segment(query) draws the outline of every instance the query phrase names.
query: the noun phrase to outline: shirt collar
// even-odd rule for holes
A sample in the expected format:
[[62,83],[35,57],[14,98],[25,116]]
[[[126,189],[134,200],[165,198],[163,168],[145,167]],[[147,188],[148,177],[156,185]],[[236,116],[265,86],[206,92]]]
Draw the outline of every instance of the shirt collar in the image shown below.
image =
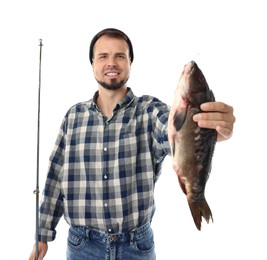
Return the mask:
[[[126,107],[130,105],[134,99],[134,95],[132,90],[128,87],[127,89],[127,93],[117,104],[114,109],[114,111],[119,110],[121,108]],[[96,110],[100,111],[96,103],[97,98],[99,95],[99,91],[96,91],[93,97],[92,104]]]

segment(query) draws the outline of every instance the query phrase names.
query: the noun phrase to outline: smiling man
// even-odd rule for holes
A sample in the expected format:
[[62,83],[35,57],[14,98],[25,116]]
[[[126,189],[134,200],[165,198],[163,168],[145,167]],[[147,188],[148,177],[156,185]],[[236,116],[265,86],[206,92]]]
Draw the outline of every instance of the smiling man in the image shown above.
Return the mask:
[[[98,33],[91,42],[89,55],[95,78],[98,83],[98,89],[93,98],[88,101],[76,104],[67,111],[58,134],[55,146],[50,158],[50,163],[40,208],[39,259],[43,259],[48,249],[47,242],[55,239],[56,233],[56,227],[63,214],[70,227],[68,236],[67,255],[68,260],[82,260],[86,259],[95,260],[103,259],[130,260],[154,260],[156,257],[154,245],[153,232],[150,225],[155,211],[154,196],[155,184],[160,175],[163,161],[166,155],[170,155],[170,147],[167,133],[169,106],[153,96],[145,95],[137,98],[127,85],[134,56],[131,42],[127,35],[118,29],[108,28]],[[205,113],[197,114],[196,121],[207,127],[216,129],[218,133],[218,140],[225,140],[230,138],[235,120],[232,107],[221,102],[205,103]],[[35,245],[29,260],[35,260]]]

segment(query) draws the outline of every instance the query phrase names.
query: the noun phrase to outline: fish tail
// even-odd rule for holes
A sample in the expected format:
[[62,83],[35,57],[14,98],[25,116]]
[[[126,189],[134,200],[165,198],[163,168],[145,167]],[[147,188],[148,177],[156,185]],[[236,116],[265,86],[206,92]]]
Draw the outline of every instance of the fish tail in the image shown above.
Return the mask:
[[212,213],[207,202],[206,201],[204,197],[204,200],[200,202],[194,202],[190,201],[188,202],[193,219],[198,230],[201,230],[202,215],[208,224],[210,219],[213,221]]

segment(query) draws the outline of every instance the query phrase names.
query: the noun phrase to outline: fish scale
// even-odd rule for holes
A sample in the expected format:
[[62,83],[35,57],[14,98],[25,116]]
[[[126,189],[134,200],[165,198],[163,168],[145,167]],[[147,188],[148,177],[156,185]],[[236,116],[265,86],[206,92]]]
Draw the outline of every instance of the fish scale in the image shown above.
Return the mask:
[[200,107],[202,103],[215,101],[214,94],[210,89],[202,72],[194,61],[192,61],[186,64],[179,80],[178,85],[175,91],[175,96],[169,117],[168,126],[168,136],[171,147],[172,153],[173,168],[178,177],[179,183],[183,191],[186,195],[188,203],[193,219],[198,230],[201,229],[202,216],[208,223],[211,218],[213,221],[212,213],[204,196],[206,184],[211,170],[211,164],[217,137],[216,131],[212,129],[200,128],[197,123],[193,121],[192,117],[197,113],[201,112]]

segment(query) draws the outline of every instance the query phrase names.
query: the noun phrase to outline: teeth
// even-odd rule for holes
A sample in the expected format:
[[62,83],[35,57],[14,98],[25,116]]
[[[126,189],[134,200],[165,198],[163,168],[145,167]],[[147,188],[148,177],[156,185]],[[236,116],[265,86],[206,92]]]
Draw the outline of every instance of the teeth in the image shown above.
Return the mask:
[[114,76],[118,75],[118,73],[107,73],[108,76]]

